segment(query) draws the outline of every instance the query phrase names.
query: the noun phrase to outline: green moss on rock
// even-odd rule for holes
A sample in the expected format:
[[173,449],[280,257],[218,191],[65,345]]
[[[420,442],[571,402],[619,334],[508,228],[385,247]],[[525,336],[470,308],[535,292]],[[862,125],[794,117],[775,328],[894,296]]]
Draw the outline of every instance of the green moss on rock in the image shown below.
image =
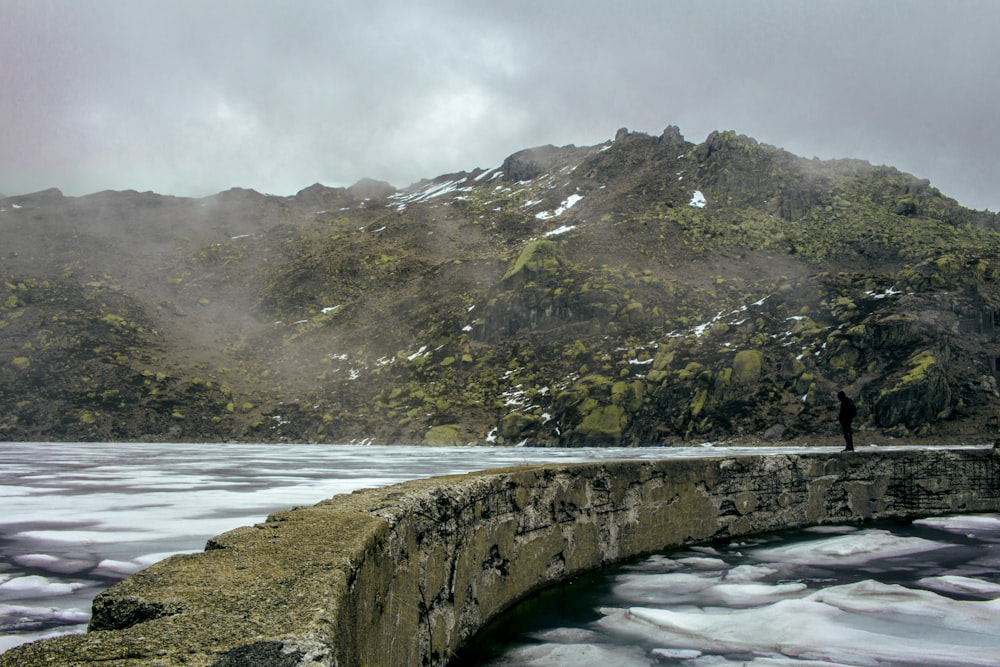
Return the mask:
[[525,244],[517,259],[503,277],[503,281],[508,281],[520,276],[526,282],[534,279],[538,276],[557,271],[562,267],[563,261],[559,254],[556,246],[553,242],[542,239],[536,239]]
[[458,425],[452,424],[433,426],[424,434],[424,444],[431,446],[455,446],[464,444]]
[[527,430],[538,422],[537,417],[523,413],[509,413],[502,418],[500,424],[500,435],[508,440],[513,440],[519,438]]
[[706,404],[708,396],[708,391],[705,389],[699,389],[696,393],[690,404],[690,410],[692,417],[697,417],[703,410]]
[[574,435],[586,442],[597,444],[602,443],[619,443],[624,429],[628,423],[628,417],[623,406],[619,405],[595,405],[585,414],[581,424],[574,429]]
[[927,351],[923,351],[910,358],[910,370],[900,379],[900,384],[905,384],[918,381],[924,379],[929,368],[938,362],[933,352]]
[[736,354],[733,363],[733,367],[732,378],[735,383],[744,384],[751,384],[757,382],[760,376],[762,367],[763,355],[759,350],[742,350]]

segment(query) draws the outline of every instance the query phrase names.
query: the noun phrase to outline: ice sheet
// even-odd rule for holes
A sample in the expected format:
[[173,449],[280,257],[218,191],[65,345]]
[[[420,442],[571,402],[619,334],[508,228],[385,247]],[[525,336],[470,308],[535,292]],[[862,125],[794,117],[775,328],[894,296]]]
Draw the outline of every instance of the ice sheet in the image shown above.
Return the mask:
[[[651,663],[698,667],[748,665],[759,667],[845,665],[872,667],[890,665],[979,666],[1000,664],[1000,572],[982,565],[990,561],[1000,534],[1000,517],[987,515],[946,518],[892,529],[839,527],[800,531],[792,538],[766,537],[760,545],[742,543],[652,557],[624,567],[611,577],[600,619],[589,624],[586,633],[576,634],[572,628],[533,635],[548,645],[557,643],[592,646],[624,645],[643,649]],[[909,581],[908,585],[878,581],[870,573]],[[966,529],[977,525],[978,541],[968,542]],[[706,558],[724,562],[724,568],[704,568]],[[549,645],[546,655],[557,655]],[[946,534],[934,533],[947,525]]]
[[979,597],[983,599],[1000,599],[1000,583],[995,583],[975,578],[955,575],[943,575],[934,577],[927,577],[919,579],[917,583],[931,590],[947,594],[953,594]]
[[914,525],[933,527],[957,533],[967,534],[982,531],[990,531],[995,532],[1000,531],[1000,515],[963,515],[959,516],[936,517],[914,520]]
[[515,667],[564,667],[569,664],[575,667],[650,667],[654,664],[645,652],[634,647],[593,644],[539,644],[520,647],[510,652],[505,659],[490,664]]
[[750,552],[757,560],[775,562],[793,562],[799,564],[824,565],[858,565],[877,560],[927,552],[939,549],[948,548],[953,545],[917,537],[900,537],[886,530],[862,530],[838,536],[769,548],[758,548]]
[[0,584],[0,594],[16,598],[37,597],[47,597],[65,595],[88,585],[80,582],[54,582],[45,577],[34,575],[19,577],[14,577]]
[[770,605],[743,610],[706,609],[692,612],[640,607],[609,609],[598,625],[612,634],[641,638],[647,641],[711,653],[772,655],[808,660],[821,659],[849,665],[903,664],[996,666],[1000,650],[1000,604],[989,602],[959,602],[925,591],[916,591],[865,581],[854,584],[828,588],[801,599],[779,601]]

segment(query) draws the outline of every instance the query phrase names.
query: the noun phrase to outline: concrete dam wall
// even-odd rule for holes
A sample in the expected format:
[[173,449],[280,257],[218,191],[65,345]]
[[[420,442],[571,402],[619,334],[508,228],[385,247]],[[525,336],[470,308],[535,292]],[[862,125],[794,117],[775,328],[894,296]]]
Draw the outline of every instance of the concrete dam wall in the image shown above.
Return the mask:
[[243,666],[362,666],[441,665],[485,623],[529,593],[568,577],[617,561],[690,543],[817,524],[1000,510],[1000,454],[993,450],[960,449],[935,451],[876,451],[532,466],[429,479],[337,496],[310,507],[277,512],[261,524],[236,529],[211,539],[203,553],[171,557],[119,583],[95,598],[90,632],[18,646],[0,656],[0,665]]

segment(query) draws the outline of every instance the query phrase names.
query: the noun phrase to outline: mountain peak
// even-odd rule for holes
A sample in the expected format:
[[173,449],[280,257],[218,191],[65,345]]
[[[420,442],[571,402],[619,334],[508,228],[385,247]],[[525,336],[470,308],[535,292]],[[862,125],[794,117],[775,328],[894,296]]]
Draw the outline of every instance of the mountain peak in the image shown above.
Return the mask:
[[396,188],[387,182],[376,180],[369,178],[363,178],[358,181],[349,187],[348,190],[355,198],[362,200],[368,199],[383,200],[397,192]]
[[64,196],[61,190],[55,187],[27,194],[8,197],[13,203],[23,205],[35,205],[62,200]]
[[545,145],[519,151],[507,157],[501,166],[504,180],[508,182],[517,182],[530,181],[545,173],[551,173],[563,168],[573,166],[586,157],[594,153],[597,148],[593,147],[579,148],[573,145],[560,147]]

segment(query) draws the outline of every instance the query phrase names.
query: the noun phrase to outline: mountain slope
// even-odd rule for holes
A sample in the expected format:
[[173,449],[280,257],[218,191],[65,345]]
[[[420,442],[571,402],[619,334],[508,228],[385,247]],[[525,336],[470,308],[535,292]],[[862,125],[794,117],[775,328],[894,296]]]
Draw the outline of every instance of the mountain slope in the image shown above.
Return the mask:
[[313,185],[288,198],[235,189],[201,200],[114,191],[71,199],[54,190],[0,200],[0,225],[6,238],[0,311],[0,436],[7,439],[256,441],[640,445],[689,440],[830,433],[837,388],[858,397],[861,424],[888,434],[996,433],[995,314],[1000,308],[997,215],[963,208],[917,177],[858,161],[806,160],[731,132],[714,133],[697,146],[671,127],[658,137],[620,130],[613,141],[590,147],[540,147],[515,153],[496,169],[449,174],[401,189],[367,179],[347,189]]

